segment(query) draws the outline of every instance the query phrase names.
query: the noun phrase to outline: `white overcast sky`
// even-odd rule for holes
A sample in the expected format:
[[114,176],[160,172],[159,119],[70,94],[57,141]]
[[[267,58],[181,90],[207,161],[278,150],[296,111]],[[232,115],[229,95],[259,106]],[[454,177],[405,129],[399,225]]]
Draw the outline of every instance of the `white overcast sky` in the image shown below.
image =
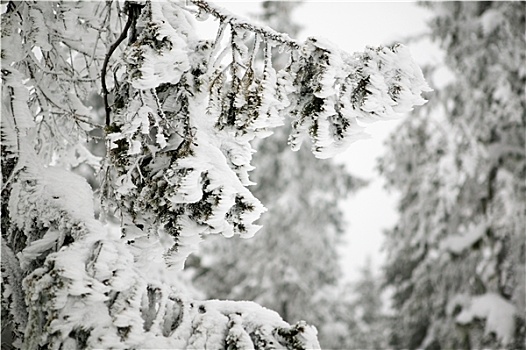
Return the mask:
[[[440,61],[440,55],[437,49],[428,44],[417,44],[406,43],[404,39],[427,31],[426,22],[430,16],[428,10],[418,6],[413,2],[358,2],[346,1],[335,2],[305,1],[294,13],[293,20],[304,28],[298,39],[304,39],[310,36],[324,37],[348,52],[362,51],[367,46],[387,45],[395,41],[407,44],[418,64]],[[369,180],[370,185],[356,193],[342,206],[348,223],[348,228],[345,237],[346,244],[340,250],[345,278],[354,281],[358,276],[358,270],[369,255],[374,268],[378,270],[385,256],[381,250],[383,239],[383,230],[394,225],[397,218],[395,207],[396,203],[396,194],[387,192],[383,187],[383,182],[375,170],[376,160],[383,152],[383,144],[389,133],[393,131],[400,120],[384,122],[378,122],[367,127],[367,132],[371,135],[370,139],[357,141],[345,152],[336,158],[338,162],[345,163],[349,172]],[[246,17],[261,10],[257,1],[214,1],[234,13]]]

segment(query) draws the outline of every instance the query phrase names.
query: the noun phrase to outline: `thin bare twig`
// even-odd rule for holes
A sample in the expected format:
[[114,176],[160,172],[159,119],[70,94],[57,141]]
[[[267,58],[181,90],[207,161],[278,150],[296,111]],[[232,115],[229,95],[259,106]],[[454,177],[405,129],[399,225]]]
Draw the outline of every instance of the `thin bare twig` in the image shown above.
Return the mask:
[[190,2],[205,12],[212,15],[217,18],[222,22],[228,23],[234,27],[244,29],[256,33],[268,39],[288,46],[294,49],[299,49],[302,45],[298,41],[291,39],[288,35],[280,33],[268,27],[255,25],[237,16],[222,8],[203,0],[190,0]]
[[121,34],[114,44],[111,45],[105,57],[102,68],[101,74],[101,78],[102,90],[105,108],[106,120],[106,126],[110,126],[111,120],[110,116],[111,110],[108,100],[108,95],[109,93],[107,88],[106,79],[107,66],[112,55],[117,48],[127,36],[128,31],[135,23],[137,19],[138,15],[138,11],[136,11],[137,4],[128,3],[128,19],[123,30]]

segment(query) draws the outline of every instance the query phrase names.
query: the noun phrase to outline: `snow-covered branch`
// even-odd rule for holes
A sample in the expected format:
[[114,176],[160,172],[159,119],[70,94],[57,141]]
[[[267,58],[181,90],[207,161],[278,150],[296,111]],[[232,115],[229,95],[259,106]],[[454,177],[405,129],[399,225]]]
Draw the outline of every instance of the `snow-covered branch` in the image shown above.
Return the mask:
[[[197,6],[199,10],[218,19],[223,23],[230,24],[233,28],[240,29],[254,33],[256,33],[269,40],[271,40],[277,43],[283,44],[293,49],[299,49],[302,45],[301,43],[291,38],[286,34],[277,32],[269,27],[261,25],[257,25],[234,14],[227,10],[207,1],[199,0],[190,0],[191,3]],[[200,17],[205,17],[201,14],[199,14]]]
[[[2,261],[3,279],[14,291],[3,291],[2,312],[19,309],[22,294],[27,305],[27,317],[11,314],[21,348],[61,348],[218,347],[252,348],[267,345],[302,348],[318,347],[314,329],[301,323],[291,327],[273,313],[252,304],[221,302],[196,302],[186,299],[169,274],[180,268],[205,234],[253,236],[259,228],[256,221],[265,209],[249,190],[252,151],[251,140],[268,135],[290,115],[294,131],[289,142],[296,149],[304,138],[310,138],[317,157],[327,157],[341,150],[361,132],[357,121],[383,119],[423,103],[420,93],[428,88],[419,69],[402,46],[372,49],[348,56],[330,44],[311,38],[302,44],[268,28],[247,22],[208,2],[194,0],[192,5],[221,20],[215,43],[197,38],[191,7],[174,2],[147,1],[139,5],[127,4],[142,11],[131,16],[122,29],[123,10],[120,2],[32,2],[10,3],[2,17],[2,118],[2,214],[2,248],[9,260]],[[86,149],[85,141],[100,123],[89,101],[100,92],[99,79],[103,79],[103,110],[112,117],[105,129],[106,151],[102,167]],[[101,170],[100,209],[93,206],[93,191],[82,178],[70,172],[81,163]],[[290,58],[288,66],[278,71],[273,64],[274,48],[282,48]],[[117,236],[108,233],[101,220],[120,220],[120,231]],[[129,29],[132,39],[126,47],[119,45]],[[100,220],[95,219],[95,209],[100,210]],[[13,284],[23,279],[23,288]]]
[[[288,348],[294,345],[304,349],[317,347],[316,331],[303,323],[291,327],[274,312],[249,302],[193,301],[182,294],[162,261],[141,264],[120,237],[110,234],[102,224],[94,219],[91,194],[84,179],[67,171],[27,163],[18,176],[18,180],[12,187],[10,211],[13,222],[9,228],[8,237],[21,232],[29,244],[17,255],[21,268],[13,264],[14,253],[2,242],[2,269],[7,272],[3,287],[11,293],[4,293],[3,306],[10,310],[17,325],[25,329],[21,343],[23,348],[146,348],[202,348],[235,346],[239,348],[259,348],[265,343]],[[20,283],[21,275],[25,276],[23,283],[26,304],[29,305],[27,319],[19,312],[22,305],[16,283]]]

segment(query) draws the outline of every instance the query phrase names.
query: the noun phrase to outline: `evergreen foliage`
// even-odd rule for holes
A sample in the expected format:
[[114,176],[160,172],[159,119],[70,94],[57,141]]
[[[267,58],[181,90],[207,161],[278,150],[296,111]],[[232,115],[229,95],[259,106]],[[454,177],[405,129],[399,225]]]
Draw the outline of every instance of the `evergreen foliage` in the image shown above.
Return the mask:
[[526,134],[525,99],[526,69],[525,14],[523,2],[452,2],[448,3],[426,3],[436,14],[430,23],[433,38],[439,41],[446,54],[446,65],[456,78],[446,86],[436,88],[430,104],[405,121],[388,142],[388,153],[381,162],[381,167],[390,187],[398,189],[403,195],[399,203],[400,219],[396,227],[387,234],[388,259],[385,268],[387,284],[394,288],[393,305],[395,312],[392,329],[391,346],[410,349],[469,348],[502,348],[525,349],[525,299],[526,185],[525,138]]
[[[336,292],[340,287],[341,270],[337,250],[339,239],[344,227],[343,216],[339,205],[349,192],[361,186],[364,182],[348,175],[343,167],[329,160],[317,160],[306,147],[292,153],[286,143],[292,127],[286,124],[269,137],[257,143],[253,161],[255,169],[250,176],[256,184],[251,188],[253,193],[269,209],[261,218],[262,230],[253,238],[248,240],[234,237],[230,239],[209,239],[201,245],[197,258],[189,260],[194,276],[194,284],[212,298],[239,300],[253,300],[264,306],[277,311],[288,323],[303,319],[317,327],[321,346],[344,346],[343,342],[333,343],[334,335],[330,329],[333,325],[328,316],[334,304],[340,304],[341,299],[329,300],[322,294]],[[293,9],[300,3],[267,1],[262,4],[263,12],[260,16],[277,30],[293,35],[297,34],[298,27],[291,18]],[[285,66],[287,58],[277,54],[273,67]],[[351,337],[350,332],[342,337]]]
[[[21,348],[251,348],[281,347],[299,349],[318,347],[315,329],[301,321],[291,327],[274,312],[249,302],[210,301],[198,302],[186,296],[173,271],[181,268],[204,234],[250,237],[260,228],[254,223],[265,209],[247,188],[252,153],[251,140],[268,135],[289,114],[293,119],[292,145],[299,146],[301,137],[312,139],[314,153],[321,158],[332,154],[354,138],[356,119],[379,119],[423,103],[420,93],[428,87],[404,47],[368,48],[365,53],[349,55],[312,37],[303,44],[268,28],[252,24],[212,4],[198,0],[187,2],[169,1],[89,2],[7,2],[2,15],[2,333],[9,334],[13,346]],[[194,27],[195,16],[202,20],[208,15],[220,20],[216,41],[199,40]],[[94,194],[84,179],[70,171],[82,163],[99,170],[102,188]],[[96,130],[103,130],[107,153],[102,159],[92,155],[86,144]],[[101,93],[106,106],[104,126],[97,122],[88,102],[93,93]],[[289,55],[288,67],[277,71],[272,64],[272,48],[279,48]],[[115,235],[104,223],[118,218],[120,233]]]

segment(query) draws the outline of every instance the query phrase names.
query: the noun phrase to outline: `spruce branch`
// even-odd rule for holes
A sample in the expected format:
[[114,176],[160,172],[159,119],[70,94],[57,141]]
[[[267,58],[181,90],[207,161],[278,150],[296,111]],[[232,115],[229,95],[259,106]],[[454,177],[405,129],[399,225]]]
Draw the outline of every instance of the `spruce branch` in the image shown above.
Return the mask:
[[201,10],[215,17],[224,23],[229,23],[234,28],[240,28],[260,35],[268,39],[288,46],[292,49],[299,49],[302,45],[301,43],[291,38],[286,34],[280,33],[268,27],[253,24],[233,14],[227,10],[206,1],[200,0],[189,0]]
[[102,90],[105,108],[105,114],[106,116],[105,123],[107,127],[110,125],[111,121],[110,117],[111,109],[109,105],[108,98],[109,93],[107,87],[106,81],[106,77],[107,67],[110,59],[114,52],[117,48],[124,40],[127,36],[129,29],[135,26],[137,18],[140,13],[141,5],[129,2],[126,2],[128,15],[128,19],[122,32],[117,40],[110,47],[105,57],[102,68],[101,77]]

